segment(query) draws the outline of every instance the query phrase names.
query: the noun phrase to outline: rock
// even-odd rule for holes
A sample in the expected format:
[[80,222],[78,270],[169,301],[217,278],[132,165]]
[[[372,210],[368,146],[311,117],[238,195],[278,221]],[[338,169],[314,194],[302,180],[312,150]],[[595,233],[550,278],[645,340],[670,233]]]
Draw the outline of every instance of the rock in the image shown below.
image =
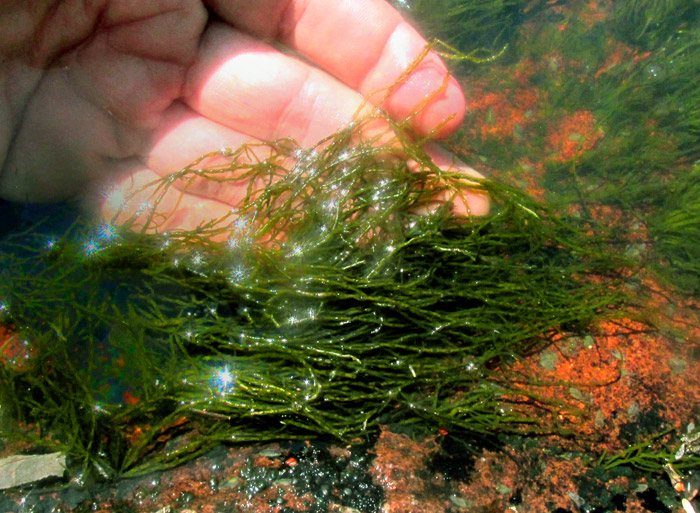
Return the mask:
[[62,477],[66,469],[66,458],[63,453],[57,452],[56,453],[37,455],[15,455],[0,459],[0,490],[14,487],[38,481],[50,477]]

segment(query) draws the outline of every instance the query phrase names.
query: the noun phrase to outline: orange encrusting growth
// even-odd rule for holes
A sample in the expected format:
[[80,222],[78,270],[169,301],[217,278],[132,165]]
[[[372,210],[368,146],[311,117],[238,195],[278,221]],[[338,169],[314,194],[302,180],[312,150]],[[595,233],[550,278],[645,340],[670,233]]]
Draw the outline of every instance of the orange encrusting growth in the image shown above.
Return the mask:
[[26,368],[32,356],[32,350],[30,344],[16,331],[11,327],[0,325],[0,364],[9,365],[20,371]]
[[695,355],[700,332],[693,309],[699,305],[683,304],[670,299],[670,293],[661,292],[657,285],[647,279],[645,289],[653,290],[644,309],[659,312],[659,317],[672,310],[674,315],[662,321],[668,326],[661,330],[632,319],[623,319],[600,322],[594,329],[587,345],[578,337],[570,338],[563,336],[556,337],[550,350],[555,356],[556,365],[548,369],[541,365],[541,355],[532,356],[517,363],[513,369],[522,379],[524,389],[535,391],[541,398],[555,400],[565,397],[572,410],[583,411],[583,415],[569,415],[562,413],[560,420],[574,425],[577,434],[596,441],[595,449],[614,452],[625,448],[627,443],[619,439],[621,425],[635,421],[642,412],[656,411],[666,424],[681,430],[690,421],[693,409],[700,407],[700,362]]
[[539,99],[539,93],[536,89],[517,86],[513,89],[507,88],[499,92],[488,92],[483,88],[476,86],[472,92],[471,98],[467,102],[469,128],[468,131],[482,139],[489,137],[503,138],[512,137],[518,126],[523,127],[531,121],[532,111],[536,106]]
[[565,117],[549,132],[548,139],[548,147],[551,153],[550,160],[557,162],[565,162],[579,157],[585,152],[591,150],[604,135],[603,130],[597,126],[593,114],[589,111],[577,111]]

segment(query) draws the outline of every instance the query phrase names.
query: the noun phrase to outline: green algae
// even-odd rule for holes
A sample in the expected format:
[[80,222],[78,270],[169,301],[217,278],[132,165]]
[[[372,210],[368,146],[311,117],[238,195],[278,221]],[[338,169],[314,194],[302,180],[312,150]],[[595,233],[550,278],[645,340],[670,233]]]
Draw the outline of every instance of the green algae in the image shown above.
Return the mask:
[[[521,34],[521,26],[526,22],[542,15],[552,15],[552,7],[564,2],[541,0],[482,0],[466,2],[459,0],[417,0],[406,2],[396,0],[392,2],[400,9],[404,6],[404,13],[410,17],[414,18],[426,36],[438,38],[461,52],[485,58],[501,55],[504,50],[518,44]],[[475,68],[466,61],[467,68]],[[473,65],[484,61],[471,61]]]
[[[608,223],[608,236],[619,241],[639,238],[653,249],[639,254],[639,263],[659,274],[669,285],[687,293],[697,294],[695,204],[690,197],[696,189],[694,168],[700,156],[700,100],[696,77],[700,75],[700,32],[698,28],[698,3],[678,0],[641,0],[598,5],[598,15],[583,1],[548,3],[521,1],[463,2],[439,0],[413,3],[413,13],[460,52],[499,55],[489,63],[466,62],[459,70],[468,97],[475,82],[479,91],[494,94],[515,111],[526,94],[536,98],[518,120],[511,134],[479,135],[473,126],[507,124],[512,121],[498,116],[492,106],[486,113],[468,112],[464,129],[456,135],[453,149],[465,161],[506,182],[526,187],[528,174],[538,163],[544,170],[541,182],[548,205],[565,211],[575,205],[583,218],[592,219],[597,206],[613,207],[624,214],[624,222]],[[601,136],[594,146],[569,158],[556,155],[551,140],[559,122],[588,112]],[[569,140],[585,140],[586,134],[568,133]],[[471,23],[461,14],[468,11],[479,23]],[[649,227],[648,239],[642,230]]]
[[[199,161],[155,185],[151,213],[139,213],[119,228],[78,223],[66,235],[50,243],[29,231],[4,243],[0,292],[8,319],[31,342],[33,354],[23,369],[2,366],[3,407],[38,428],[34,440],[88,459],[105,475],[130,475],[175,464],[208,450],[215,443],[323,436],[344,440],[365,437],[387,422],[477,433],[551,431],[528,410],[527,392],[511,387],[498,371],[548,343],[550,334],[583,328],[621,302],[624,296],[613,287],[620,262],[572,221],[562,219],[514,189],[488,181],[466,183],[460,175],[438,169],[400,129],[392,148],[361,140],[362,121],[306,151],[287,139],[270,145],[271,157],[249,163],[247,148],[218,152],[229,164],[199,169]],[[157,200],[173,182],[206,179],[237,182],[244,176],[263,180],[265,188],[251,190],[242,207],[191,231],[158,233]],[[495,204],[494,212],[483,218],[454,219],[448,203],[436,208],[435,195],[446,191],[458,196],[475,187],[487,190]],[[404,155],[418,163],[418,170],[409,170]]]
[[671,181],[664,187],[666,199],[655,214],[649,221],[649,235],[654,243],[654,248],[658,257],[653,263],[657,272],[665,281],[684,293],[696,295],[700,293],[700,227],[700,170],[695,166],[690,172]]

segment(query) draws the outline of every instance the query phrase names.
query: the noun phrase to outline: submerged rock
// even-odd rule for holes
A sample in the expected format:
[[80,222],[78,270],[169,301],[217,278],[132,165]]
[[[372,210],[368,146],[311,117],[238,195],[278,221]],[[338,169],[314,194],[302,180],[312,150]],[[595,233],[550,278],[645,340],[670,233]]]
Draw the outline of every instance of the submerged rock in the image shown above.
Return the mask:
[[66,458],[64,454],[60,452],[38,455],[15,455],[0,459],[0,489],[7,489],[39,481],[51,477],[62,477],[66,469]]

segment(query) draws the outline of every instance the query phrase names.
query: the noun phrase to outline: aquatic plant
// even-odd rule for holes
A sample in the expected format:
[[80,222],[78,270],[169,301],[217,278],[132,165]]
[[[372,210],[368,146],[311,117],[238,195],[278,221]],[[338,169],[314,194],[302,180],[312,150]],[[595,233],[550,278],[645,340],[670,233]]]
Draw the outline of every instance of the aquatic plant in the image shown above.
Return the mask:
[[649,219],[649,236],[653,241],[658,260],[654,263],[658,273],[682,292],[696,294],[700,293],[700,236],[700,170],[695,166],[692,170],[665,185],[665,200],[655,215]]
[[[0,295],[6,308],[6,319],[32,343],[32,356],[26,367],[1,366],[2,407],[36,428],[11,432],[91,461],[104,475],[131,474],[178,463],[220,443],[318,436],[347,440],[373,433],[379,423],[402,423],[427,431],[441,428],[472,433],[566,431],[566,427],[542,424],[532,410],[549,406],[519,389],[511,389],[498,370],[546,344],[552,332],[580,329],[621,302],[624,295],[612,286],[620,262],[574,222],[561,219],[517,190],[489,181],[465,181],[463,175],[439,169],[398,125],[395,139],[386,146],[362,137],[363,120],[307,150],[286,139],[268,144],[265,159],[254,159],[251,146],[215,152],[150,186],[151,200],[120,227],[78,223],[66,234],[50,241],[31,230],[4,241],[0,264]],[[173,184],[195,184],[196,180],[237,181],[246,178],[253,183],[243,204],[224,218],[208,221],[194,230],[160,233],[158,227],[167,215],[158,210],[158,201]],[[488,191],[496,205],[492,214],[483,218],[453,218],[449,203],[437,201],[436,195],[459,196],[476,187]],[[213,155],[226,158],[226,164],[200,168]]]

